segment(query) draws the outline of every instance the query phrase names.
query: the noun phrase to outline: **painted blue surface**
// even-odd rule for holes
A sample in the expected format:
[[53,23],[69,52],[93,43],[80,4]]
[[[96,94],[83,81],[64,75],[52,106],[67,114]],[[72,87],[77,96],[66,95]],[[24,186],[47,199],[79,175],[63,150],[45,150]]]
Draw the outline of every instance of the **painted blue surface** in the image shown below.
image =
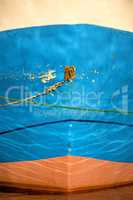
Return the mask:
[[[76,106],[82,108],[91,108],[112,110],[128,109],[129,113],[133,111],[133,91],[132,87],[133,83],[133,33],[103,27],[88,25],[57,25],[53,26],[49,26],[29,28],[0,32],[0,96],[4,96],[8,89],[12,87],[16,87],[9,92],[9,98],[21,98],[19,87],[25,88],[27,96],[42,91],[47,87],[52,84],[63,79],[65,65],[76,65],[76,79],[72,82],[66,84],[60,88],[52,95],[42,98],[42,103],[70,106]],[[110,124],[70,122],[51,124],[45,126],[30,128],[0,135],[0,162],[10,162],[43,159],[54,157],[69,155],[85,156],[85,157],[122,162],[133,162],[133,127]],[[28,104],[29,105],[22,105],[6,107],[0,106],[0,134],[4,131],[39,123],[66,119],[99,120],[133,125],[133,114],[113,113],[88,112],[82,111],[48,107]],[[28,73],[35,73],[37,78],[40,73],[48,70],[52,69],[56,70],[57,75],[56,79],[46,84],[41,83],[40,79],[30,80],[26,77]],[[6,101],[0,98],[0,104],[5,104]],[[34,101],[39,102],[39,97]]]

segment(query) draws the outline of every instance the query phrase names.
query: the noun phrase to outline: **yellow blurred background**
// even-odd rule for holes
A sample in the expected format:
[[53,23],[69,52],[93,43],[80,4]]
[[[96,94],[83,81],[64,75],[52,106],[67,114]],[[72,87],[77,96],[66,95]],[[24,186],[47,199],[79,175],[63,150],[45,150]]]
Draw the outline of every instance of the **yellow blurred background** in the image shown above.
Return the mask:
[[51,24],[62,24],[81,23],[96,24],[109,27],[112,27],[125,30],[133,31],[133,0],[0,0],[0,30],[12,29],[20,27],[24,27],[44,25]]

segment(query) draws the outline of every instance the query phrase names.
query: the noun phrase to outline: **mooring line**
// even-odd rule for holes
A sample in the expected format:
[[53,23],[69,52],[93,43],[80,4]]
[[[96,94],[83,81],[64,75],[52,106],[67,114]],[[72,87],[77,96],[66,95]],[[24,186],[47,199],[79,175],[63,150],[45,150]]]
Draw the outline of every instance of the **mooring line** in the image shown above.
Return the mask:
[[[112,109],[101,109],[85,108],[73,106],[60,105],[54,104],[41,104],[35,101],[31,101],[30,98],[27,102],[30,104],[41,106],[54,108],[58,108],[70,110],[75,110],[85,112],[90,112],[105,113],[113,113],[127,115],[133,115],[133,112],[131,111],[126,112]],[[11,100],[15,100],[15,102],[19,102],[22,101],[15,98],[11,98],[0,96],[0,98]]]

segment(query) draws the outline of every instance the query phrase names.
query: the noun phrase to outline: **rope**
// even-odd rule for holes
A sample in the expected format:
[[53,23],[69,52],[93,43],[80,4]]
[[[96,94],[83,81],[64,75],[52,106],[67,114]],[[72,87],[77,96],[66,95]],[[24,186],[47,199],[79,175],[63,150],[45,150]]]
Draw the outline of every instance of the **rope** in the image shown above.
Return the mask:
[[[26,98],[29,99],[28,101],[29,105],[30,104],[41,106],[54,108],[58,108],[70,110],[74,110],[86,112],[90,112],[105,113],[114,113],[126,115],[133,115],[133,112],[128,112],[120,111],[112,109],[100,109],[84,108],[72,106],[59,105],[55,104],[41,104],[37,102],[33,101],[29,101],[29,100],[34,100],[30,98]],[[0,97],[1,98],[3,99],[16,100],[15,102],[21,102],[20,101],[22,100],[18,100],[14,98],[9,98],[1,96]],[[2,104],[5,106],[5,105],[9,105],[9,104]],[[13,102],[12,101],[10,104],[13,103],[14,104],[14,102]],[[0,107],[2,105],[1,103]]]

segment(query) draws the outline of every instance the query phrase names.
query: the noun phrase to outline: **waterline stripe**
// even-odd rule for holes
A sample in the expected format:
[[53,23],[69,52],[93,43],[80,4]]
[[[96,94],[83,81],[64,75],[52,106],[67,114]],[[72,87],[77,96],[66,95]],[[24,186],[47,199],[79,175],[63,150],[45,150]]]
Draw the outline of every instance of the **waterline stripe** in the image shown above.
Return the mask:
[[15,128],[16,129],[11,129],[1,132],[0,131],[0,135],[11,133],[16,132],[14,131],[19,131],[31,128],[34,128],[48,125],[53,124],[63,123],[70,122],[74,122],[87,123],[91,123],[104,124],[111,125],[126,126],[132,128],[133,128],[133,124],[129,124],[118,122],[109,121],[95,120],[90,120],[74,119],[68,119],[64,120],[60,120],[47,122],[44,122],[36,124],[32,124],[27,126]]

